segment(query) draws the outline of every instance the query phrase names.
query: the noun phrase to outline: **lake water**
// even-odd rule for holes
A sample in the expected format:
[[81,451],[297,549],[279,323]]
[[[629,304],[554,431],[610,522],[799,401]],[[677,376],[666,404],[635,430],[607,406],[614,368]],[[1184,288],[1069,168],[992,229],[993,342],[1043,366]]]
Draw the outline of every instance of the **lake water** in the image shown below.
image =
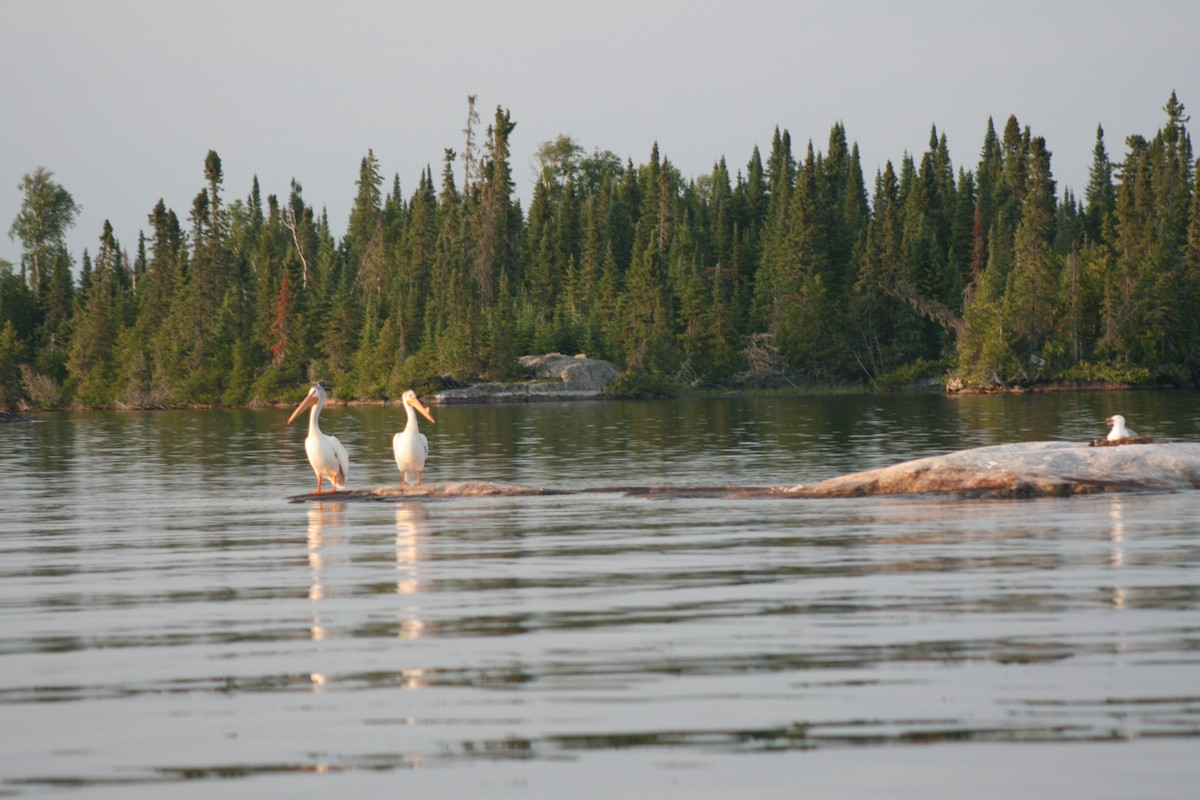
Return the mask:
[[[631,496],[617,492],[405,502],[292,502],[316,484],[303,452],[304,425],[280,410],[53,414],[0,430],[0,797],[145,798],[375,797],[678,798],[889,797],[1193,798],[1200,782],[1200,493],[1105,495],[1022,501],[903,498],[827,500]],[[436,408],[426,482],[487,481],[565,489],[789,485],[975,445],[1027,440],[1097,438],[1113,412],[1159,440],[1200,440],[1200,397],[1190,391],[963,398],[923,395],[760,398]],[[389,439],[403,424],[400,408],[327,408],[321,423],[350,449],[352,489],[397,483]]]

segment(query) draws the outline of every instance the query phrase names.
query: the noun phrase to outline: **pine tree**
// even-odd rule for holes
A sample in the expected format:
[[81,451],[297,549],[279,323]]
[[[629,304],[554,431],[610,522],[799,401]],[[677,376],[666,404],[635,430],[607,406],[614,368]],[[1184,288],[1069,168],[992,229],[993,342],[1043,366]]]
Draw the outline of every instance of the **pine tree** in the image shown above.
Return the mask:
[[1118,364],[1142,366],[1163,377],[1177,380],[1191,356],[1197,292],[1184,260],[1192,189],[1192,147],[1184,125],[1187,119],[1173,93],[1166,106],[1167,124],[1150,140],[1135,135],[1127,138],[1128,153],[1120,168],[1120,180],[1110,236],[1113,250],[1112,268],[1108,277],[1104,307],[1104,329],[1100,351]]
[[789,203],[795,181],[795,163],[790,150],[790,138],[786,131],[782,134],[776,129],[767,171],[769,194],[760,240],[761,246],[759,266],[754,278],[753,327],[759,330],[769,331],[778,315],[778,308],[781,300],[777,295],[778,275],[787,256],[786,244],[789,233]]
[[994,224],[997,211],[996,205],[1003,171],[1003,152],[991,118],[989,117],[978,165],[975,172],[977,191],[976,209],[972,216],[978,215],[978,220],[973,220],[973,231],[978,230],[979,234],[977,239],[973,236],[972,262],[974,265],[973,272],[978,273],[986,263],[987,239]]
[[20,367],[25,361],[24,348],[17,335],[16,329],[11,320],[5,318],[0,326],[0,409],[15,410],[26,397],[21,384],[21,374]]
[[123,299],[119,272],[121,253],[110,223],[106,219],[89,285],[83,295],[81,308],[77,316],[76,329],[66,366],[75,402],[86,407],[110,405],[116,399],[112,383],[114,350],[120,330],[120,305]]
[[912,281],[905,252],[904,217],[898,178],[890,160],[882,173],[877,176],[873,204],[874,212],[863,234],[856,259],[857,276],[853,291],[856,323],[846,344],[857,362],[872,380],[927,354],[922,340],[926,323],[902,297],[906,296],[905,287],[911,287]]
[[26,281],[14,272],[12,263],[0,258],[0,326],[7,322],[13,324],[15,334],[19,340],[28,343],[34,339],[37,321],[37,311],[35,298]]
[[1018,340],[1017,349],[1026,362],[1033,362],[1055,331],[1060,268],[1053,250],[1054,224],[1054,183],[1050,174],[1050,155],[1041,136],[1030,140],[1026,181],[1027,189],[1021,205],[1021,217],[1014,237],[1014,266],[1009,276],[1006,292],[1006,314],[1010,322],[1009,327]]
[[1181,262],[1181,280],[1186,289],[1185,295],[1181,300],[1181,311],[1184,317],[1177,346],[1181,362],[1185,365],[1190,376],[1200,375],[1200,160],[1197,160],[1191,186],[1191,200],[1188,213],[1188,224]]
[[423,336],[427,316],[432,313],[429,307],[431,298],[431,275],[436,256],[438,231],[437,200],[431,172],[426,169],[409,204],[408,218],[399,245],[400,254],[395,307],[397,333],[403,352],[417,352],[425,343]]
[[358,190],[350,216],[348,232],[346,237],[347,265],[355,287],[364,301],[377,301],[388,294],[389,268],[384,237],[382,202],[382,176],[379,169],[379,163],[371,149],[360,163],[359,179],[356,183]]
[[495,119],[488,129],[488,138],[481,170],[482,181],[478,210],[475,255],[472,273],[480,302],[484,308],[491,308],[501,300],[498,287],[502,275],[507,280],[513,276],[517,236],[512,199],[513,184],[509,162],[509,138],[516,124],[506,110],[497,107]]
[[817,201],[819,175],[815,155],[810,144],[805,163],[799,172],[789,204],[786,237],[782,243],[783,257],[779,259],[770,278],[772,303],[767,330],[774,336],[780,351],[797,372],[818,380],[830,377],[830,370],[837,367],[832,361],[839,334],[834,328],[828,296],[830,292],[826,277],[829,273],[829,255]]
[[1088,185],[1084,196],[1086,207],[1084,218],[1085,232],[1092,242],[1103,242],[1105,238],[1105,229],[1116,208],[1116,199],[1112,181],[1112,167],[1105,148],[1103,127],[1098,125],[1095,145],[1093,149],[1093,162],[1090,168]]

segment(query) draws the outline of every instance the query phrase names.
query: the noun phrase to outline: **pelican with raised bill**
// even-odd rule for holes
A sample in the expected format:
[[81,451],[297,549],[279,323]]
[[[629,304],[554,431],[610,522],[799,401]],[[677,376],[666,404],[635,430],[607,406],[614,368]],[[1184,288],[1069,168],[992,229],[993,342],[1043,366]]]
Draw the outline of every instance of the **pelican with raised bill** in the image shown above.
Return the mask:
[[407,422],[403,431],[395,434],[393,438],[393,448],[396,462],[401,475],[401,485],[405,484],[407,475],[415,471],[417,478],[416,483],[420,486],[428,452],[428,441],[426,436],[419,431],[416,412],[420,412],[431,424],[435,422],[428,407],[423,404],[412,390],[406,390],[401,397],[406,412]]
[[335,489],[345,488],[349,467],[349,457],[345,448],[336,437],[323,433],[319,426],[319,416],[325,405],[327,397],[327,387],[324,381],[318,381],[312,385],[308,393],[288,419],[288,425],[308,406],[312,405],[305,448],[308,459],[316,475],[317,483],[316,493],[322,493],[323,479],[328,478]]
[[1112,427],[1106,438],[1110,441],[1116,441],[1127,438],[1134,438],[1138,436],[1136,432],[1126,427],[1125,418],[1121,415],[1113,415],[1106,420]]

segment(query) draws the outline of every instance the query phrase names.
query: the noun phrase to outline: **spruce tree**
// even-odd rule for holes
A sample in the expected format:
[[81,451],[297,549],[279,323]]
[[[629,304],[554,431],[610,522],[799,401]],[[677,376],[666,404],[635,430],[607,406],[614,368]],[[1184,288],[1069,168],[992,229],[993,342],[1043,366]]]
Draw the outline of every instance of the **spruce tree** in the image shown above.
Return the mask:
[[0,324],[0,410],[15,410],[26,399],[21,383],[21,365],[26,362],[24,348],[17,335],[16,329],[10,319],[1,319]]
[[1105,148],[1103,127],[1098,125],[1093,153],[1093,160],[1089,173],[1089,182],[1084,195],[1085,204],[1084,221],[1085,232],[1092,242],[1104,242],[1106,224],[1115,211],[1116,199],[1112,181],[1112,167]]
[[1014,262],[1006,290],[1006,313],[1009,328],[1017,338],[1018,353],[1026,363],[1037,364],[1043,349],[1054,333],[1057,314],[1056,302],[1061,270],[1053,248],[1055,224],[1054,211],[1054,183],[1050,173],[1050,155],[1041,136],[1030,140],[1027,173],[1027,190],[1021,205],[1021,217],[1014,236]]
[[109,405],[114,401],[113,368],[114,352],[120,328],[120,305],[123,299],[119,273],[121,253],[110,223],[106,219],[100,240],[100,244],[89,284],[83,295],[69,357],[66,365],[73,398],[76,403],[88,407]]

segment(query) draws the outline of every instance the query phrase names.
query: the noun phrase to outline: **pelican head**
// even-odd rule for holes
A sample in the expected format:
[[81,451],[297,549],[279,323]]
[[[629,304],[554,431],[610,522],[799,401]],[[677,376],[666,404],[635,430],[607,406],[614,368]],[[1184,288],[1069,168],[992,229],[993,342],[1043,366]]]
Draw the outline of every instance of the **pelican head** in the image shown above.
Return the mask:
[[435,424],[435,420],[431,415],[430,409],[421,402],[414,391],[410,389],[405,391],[402,396],[402,402],[406,408],[412,408],[420,413],[431,423]]
[[308,393],[291,415],[288,420],[288,425],[310,405],[314,403],[317,405],[317,414],[324,407],[327,397],[328,384],[323,380],[313,383]]

